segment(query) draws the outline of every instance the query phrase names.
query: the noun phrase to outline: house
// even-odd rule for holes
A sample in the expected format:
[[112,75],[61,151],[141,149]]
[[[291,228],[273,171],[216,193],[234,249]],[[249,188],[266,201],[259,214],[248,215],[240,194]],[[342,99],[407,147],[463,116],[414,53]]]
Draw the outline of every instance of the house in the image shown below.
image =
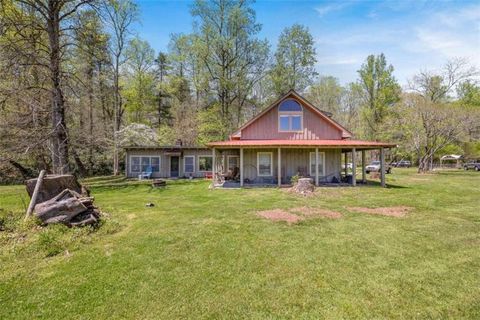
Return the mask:
[[[236,167],[239,167],[239,187],[248,184],[277,185],[290,184],[292,177],[297,175],[310,177],[314,179],[316,185],[341,181],[342,169],[342,155],[345,160],[345,169],[349,153],[352,160],[352,173],[356,177],[357,167],[357,153],[361,152],[362,166],[362,180],[366,181],[365,166],[365,151],[370,150],[378,150],[380,154],[381,168],[381,184],[385,187],[385,149],[396,147],[395,144],[373,141],[362,141],[352,139],[352,133],[331,118],[329,114],[318,109],[299,94],[292,90],[272,104],[233,133],[227,141],[219,141],[209,143],[214,166],[214,181]],[[356,180],[350,177],[351,183],[356,186]]]
[[[356,158],[350,155],[360,152],[362,161],[362,180],[366,181],[365,166],[365,151],[370,150],[379,150],[382,165],[381,176],[381,184],[385,187],[385,149],[396,147],[396,144],[372,141],[361,141],[352,139],[352,135],[348,130],[332,119],[328,113],[320,110],[294,91],[290,91],[233,133],[228,140],[208,143],[207,147],[183,146],[181,142],[171,146],[141,147],[126,147],[126,177],[138,177],[141,173],[151,169],[153,178],[200,177],[213,176],[215,186],[223,186],[222,177],[228,176],[230,172],[238,172],[233,182],[229,180],[229,185],[236,184],[241,187],[247,185],[275,185],[290,184],[292,177],[297,175],[314,178],[315,184],[334,183],[342,180],[342,168],[346,168],[348,154],[352,160],[352,173],[356,177],[357,163]],[[351,183],[356,186],[356,180],[350,177]],[[342,166],[342,156],[346,164]],[[347,176],[346,171],[343,176]]]
[[136,178],[143,172],[152,171],[152,178],[195,178],[204,177],[212,174],[212,162],[213,158],[211,149],[203,147],[185,146],[179,140],[176,145],[147,147],[137,146],[125,147],[125,173],[128,178]]

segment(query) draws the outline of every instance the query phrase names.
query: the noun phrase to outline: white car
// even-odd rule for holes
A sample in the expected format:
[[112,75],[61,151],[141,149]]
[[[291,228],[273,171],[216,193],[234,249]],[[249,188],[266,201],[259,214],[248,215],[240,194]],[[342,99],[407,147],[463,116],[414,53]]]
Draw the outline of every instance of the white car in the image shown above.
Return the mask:
[[[380,161],[372,161],[365,169],[367,174],[371,172],[379,172],[380,170]],[[386,166],[385,172],[388,174],[392,173],[391,172],[391,168],[387,163]]]

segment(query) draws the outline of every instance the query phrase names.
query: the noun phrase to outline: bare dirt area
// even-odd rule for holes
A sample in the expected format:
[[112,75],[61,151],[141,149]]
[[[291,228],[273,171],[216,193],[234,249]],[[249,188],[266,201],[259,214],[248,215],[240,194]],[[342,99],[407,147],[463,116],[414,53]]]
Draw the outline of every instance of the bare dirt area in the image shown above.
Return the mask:
[[347,210],[354,212],[358,212],[377,215],[381,215],[395,217],[399,218],[404,217],[410,212],[413,208],[405,206],[397,206],[393,207],[380,207],[376,208],[358,207],[347,207]]
[[284,221],[290,224],[296,223],[304,219],[303,217],[293,214],[281,209],[274,209],[272,210],[268,210],[257,212],[257,215],[270,220],[273,221]]
[[323,217],[327,218],[336,219],[340,218],[343,216],[341,213],[326,209],[317,208],[305,207],[296,207],[298,208],[293,208],[289,210],[295,214],[299,214],[306,217]]
[[342,217],[341,213],[325,209],[318,208],[302,207],[296,207],[288,210],[278,209],[269,210],[261,211],[257,212],[257,215],[272,221],[283,221],[289,224],[294,224],[298,222],[306,219],[315,218],[323,218],[338,219]]

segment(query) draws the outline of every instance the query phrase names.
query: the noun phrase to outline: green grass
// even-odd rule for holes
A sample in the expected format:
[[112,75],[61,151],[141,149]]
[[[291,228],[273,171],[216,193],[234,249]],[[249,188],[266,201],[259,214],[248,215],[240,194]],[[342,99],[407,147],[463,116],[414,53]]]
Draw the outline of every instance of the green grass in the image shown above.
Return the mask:
[[[87,180],[97,204],[110,216],[99,229],[40,228],[31,223],[21,223],[17,220],[24,210],[21,197],[25,197],[24,186],[0,186],[0,216],[7,231],[0,231],[0,319],[116,319],[283,318],[297,319],[384,318],[420,319],[459,318],[480,319],[480,175],[476,172],[448,171],[430,175],[416,175],[413,170],[404,169],[387,176],[390,188],[368,187],[320,188],[314,197],[301,198],[277,189],[209,190],[206,181],[179,181],[170,183],[166,189],[151,189],[147,184],[103,177]],[[259,210],[305,206],[333,209],[345,215],[340,219],[309,219],[293,225],[261,219],[254,213]],[[399,206],[412,206],[413,210],[405,219],[349,212],[346,207]],[[156,207],[146,208],[146,202],[153,202]]]

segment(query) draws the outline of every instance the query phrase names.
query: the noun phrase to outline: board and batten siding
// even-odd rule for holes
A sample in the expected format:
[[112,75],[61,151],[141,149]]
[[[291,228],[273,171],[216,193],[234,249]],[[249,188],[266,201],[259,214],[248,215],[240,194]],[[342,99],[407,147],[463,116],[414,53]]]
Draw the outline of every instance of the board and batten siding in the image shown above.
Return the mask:
[[[132,156],[141,156],[160,157],[160,172],[153,173],[152,176],[154,178],[170,178],[170,155],[165,155],[165,150],[157,150],[147,149],[143,150],[139,149],[132,149],[126,151],[126,176],[130,178],[137,178],[140,173],[135,173],[131,172],[131,167],[130,165]],[[179,165],[179,177],[185,177],[184,168],[184,156],[194,156],[195,158],[194,168],[195,172],[191,175],[194,177],[204,177],[205,172],[199,172],[199,165],[198,156],[212,156],[212,151],[208,149],[184,149],[180,158]]]
[[[278,159],[278,148],[270,148],[252,149],[244,149],[244,178],[256,183],[274,183],[277,181]],[[310,164],[310,153],[316,151],[314,149],[281,148],[281,169],[282,183],[286,184],[290,183],[291,177],[299,173],[309,176],[310,172],[309,166]],[[319,152],[325,152],[325,175],[318,180],[321,182],[331,182],[334,176],[339,182],[341,169],[341,149],[319,149]],[[272,176],[258,176],[257,171],[257,156],[258,152],[272,152]]]
[[277,139],[294,140],[307,140],[330,139],[342,139],[342,131],[338,128],[334,126],[308,107],[299,102],[303,108],[303,130],[300,132],[279,132],[278,123],[278,105],[274,107],[241,131],[241,140]]

